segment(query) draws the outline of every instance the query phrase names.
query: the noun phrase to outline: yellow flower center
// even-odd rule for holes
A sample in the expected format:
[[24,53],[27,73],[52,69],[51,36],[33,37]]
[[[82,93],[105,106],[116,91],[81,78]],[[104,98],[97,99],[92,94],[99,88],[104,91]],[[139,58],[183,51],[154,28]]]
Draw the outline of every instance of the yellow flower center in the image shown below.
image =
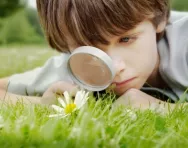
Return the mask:
[[64,111],[65,111],[66,114],[68,114],[72,112],[74,112],[72,111],[76,108],[76,104],[72,103],[73,104],[67,104],[67,105]]

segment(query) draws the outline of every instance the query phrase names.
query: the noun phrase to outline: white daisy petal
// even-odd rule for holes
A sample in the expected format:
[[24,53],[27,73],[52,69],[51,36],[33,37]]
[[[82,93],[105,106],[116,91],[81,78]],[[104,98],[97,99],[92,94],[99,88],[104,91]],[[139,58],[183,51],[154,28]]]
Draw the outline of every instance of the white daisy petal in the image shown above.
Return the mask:
[[64,112],[64,109],[56,105],[52,105],[52,108],[56,111],[60,113]]
[[84,106],[87,102],[88,98],[87,100],[83,100],[80,105],[80,107]]
[[75,100],[74,101],[74,105],[75,103],[78,109],[79,107],[80,109],[82,100],[81,96],[81,92],[79,90],[76,94]]
[[81,91],[79,92],[80,94],[77,99],[79,101],[76,102],[75,100],[76,106],[77,104],[77,109],[80,109],[87,101],[89,97],[88,98],[89,92],[86,93],[85,91]]
[[71,102],[69,94],[66,90],[64,93],[65,101],[66,99],[66,104],[70,104]]
[[84,96],[85,91],[82,91],[81,89],[80,94],[80,99],[82,100]]
[[62,98],[58,98],[58,102],[63,106],[64,109],[66,106],[66,104]]

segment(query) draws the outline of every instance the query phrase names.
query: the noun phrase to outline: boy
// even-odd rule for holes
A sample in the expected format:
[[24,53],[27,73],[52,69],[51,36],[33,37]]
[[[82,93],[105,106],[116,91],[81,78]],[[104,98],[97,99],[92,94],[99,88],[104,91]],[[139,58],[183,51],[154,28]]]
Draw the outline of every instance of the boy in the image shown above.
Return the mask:
[[[7,87],[8,91],[4,99],[6,100],[10,99],[14,104],[19,96],[29,95],[22,100],[36,103],[53,103],[57,91],[62,93],[67,90],[77,89],[67,72],[66,63],[68,56],[75,48],[87,45],[97,47],[107,53],[112,58],[116,71],[116,75],[113,82],[116,86],[115,91],[120,97],[115,104],[122,104],[144,109],[154,105],[157,108],[166,103],[155,97],[147,94],[159,93],[177,102],[179,98],[188,99],[188,94],[184,93],[188,86],[188,21],[188,13],[174,12],[170,13],[168,0],[136,0],[132,1],[126,0],[37,0],[37,5],[40,19],[48,40],[51,47],[63,53],[61,56],[51,58],[43,67],[25,73],[12,76],[1,80],[1,89],[0,96],[3,97]],[[35,92],[40,94],[43,97],[34,97]],[[170,104],[173,108],[175,104]]]

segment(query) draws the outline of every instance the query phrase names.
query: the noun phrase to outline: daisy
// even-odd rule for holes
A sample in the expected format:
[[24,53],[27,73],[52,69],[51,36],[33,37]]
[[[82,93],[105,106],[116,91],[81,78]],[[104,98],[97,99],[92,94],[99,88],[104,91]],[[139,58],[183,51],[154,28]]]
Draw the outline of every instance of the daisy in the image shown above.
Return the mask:
[[74,101],[71,98],[68,92],[66,90],[64,93],[64,99],[62,98],[58,98],[58,102],[60,103],[62,107],[56,105],[52,105],[52,108],[58,113],[56,114],[49,115],[49,117],[65,117],[70,114],[76,110],[79,110],[87,101],[89,97],[87,96],[89,96],[89,92],[86,92],[82,90],[80,92],[79,90],[76,94]]

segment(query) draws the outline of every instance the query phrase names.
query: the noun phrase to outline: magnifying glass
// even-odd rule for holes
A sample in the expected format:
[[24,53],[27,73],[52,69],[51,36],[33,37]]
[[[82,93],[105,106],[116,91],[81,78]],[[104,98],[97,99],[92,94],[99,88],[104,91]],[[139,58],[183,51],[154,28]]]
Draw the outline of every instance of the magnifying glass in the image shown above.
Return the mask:
[[92,91],[100,91],[105,89],[111,84],[113,80],[115,75],[115,71],[114,71],[112,59],[104,52],[101,50],[95,47],[89,46],[81,46],[83,47],[76,48],[72,54],[70,56],[68,60],[68,70],[74,82],[81,87],[87,90]]

